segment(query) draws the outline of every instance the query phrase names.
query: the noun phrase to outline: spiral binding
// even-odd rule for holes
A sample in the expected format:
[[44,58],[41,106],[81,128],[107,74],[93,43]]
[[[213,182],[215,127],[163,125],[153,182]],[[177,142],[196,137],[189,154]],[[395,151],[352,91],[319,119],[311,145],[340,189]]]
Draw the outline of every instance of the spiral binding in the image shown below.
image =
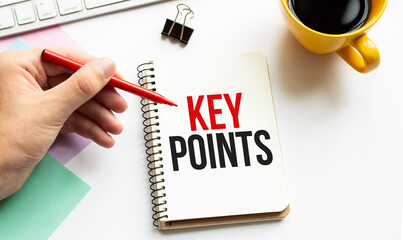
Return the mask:
[[[168,211],[165,206],[167,203],[166,199],[165,201],[166,193],[162,191],[165,190],[165,186],[159,186],[166,181],[162,176],[164,175],[161,153],[162,153],[159,132],[160,134],[160,129],[158,129],[159,124],[158,119],[159,119],[157,105],[143,98],[140,102],[142,106],[141,109],[144,120],[143,123],[144,127],[143,130],[145,134],[144,137],[147,157],[149,172],[148,170],[150,185],[153,208],[151,209],[154,212],[152,217],[154,226],[158,227],[158,221],[163,218],[168,218],[168,215],[163,214]],[[156,91],[155,85],[155,81],[148,81],[156,76],[152,73],[154,70],[152,62],[142,64],[137,67],[138,75],[138,82],[140,86],[147,88],[153,91]]]

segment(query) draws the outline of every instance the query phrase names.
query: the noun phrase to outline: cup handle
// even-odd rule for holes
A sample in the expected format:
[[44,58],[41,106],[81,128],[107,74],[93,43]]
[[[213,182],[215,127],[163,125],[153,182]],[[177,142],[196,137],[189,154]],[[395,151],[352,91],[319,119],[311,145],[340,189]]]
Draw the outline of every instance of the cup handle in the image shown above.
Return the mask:
[[380,63],[380,55],[378,50],[376,46],[366,35],[362,35],[353,41],[347,46],[341,49],[337,50],[338,55],[344,59],[348,64],[356,70],[361,73],[367,73],[377,68]]

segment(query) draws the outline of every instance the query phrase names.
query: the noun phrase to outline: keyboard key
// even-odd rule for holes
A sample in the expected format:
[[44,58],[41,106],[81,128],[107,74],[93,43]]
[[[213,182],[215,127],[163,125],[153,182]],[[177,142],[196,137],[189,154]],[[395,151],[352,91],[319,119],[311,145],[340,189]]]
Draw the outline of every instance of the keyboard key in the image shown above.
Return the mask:
[[120,2],[127,1],[125,0],[85,0],[85,5],[87,9],[90,9],[107,5]]
[[0,8],[0,29],[3,29],[11,27],[15,25],[13,14],[11,8],[12,7],[6,7],[4,8]]
[[81,0],[57,0],[58,5],[60,14],[62,15],[71,14],[69,13],[79,12],[83,10],[83,6],[82,5]]
[[30,2],[26,2],[28,3],[23,3],[15,6],[15,10],[18,23],[20,25],[34,22],[36,19],[32,3]]
[[36,7],[38,14],[39,19],[42,20],[43,20],[55,17],[57,15],[55,7],[54,2],[53,0],[38,0],[40,1],[36,1]]
[[0,0],[0,7],[3,6],[7,5],[21,2],[25,1],[27,0]]

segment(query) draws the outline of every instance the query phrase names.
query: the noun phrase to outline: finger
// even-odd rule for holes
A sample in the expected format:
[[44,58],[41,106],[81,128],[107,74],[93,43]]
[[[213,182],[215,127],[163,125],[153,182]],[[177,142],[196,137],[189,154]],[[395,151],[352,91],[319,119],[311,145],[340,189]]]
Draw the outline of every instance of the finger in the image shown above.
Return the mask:
[[[73,72],[57,65],[43,61],[41,59],[41,55],[45,47],[32,48],[34,49],[25,50],[9,51],[10,54],[14,54],[13,57],[17,62],[17,64],[28,72],[36,80],[40,87],[45,88],[48,86],[47,81],[47,77],[51,76],[55,76],[60,74],[65,73],[73,74]],[[82,51],[75,49],[66,47],[54,46],[50,46],[46,48],[76,62],[77,62],[83,65],[97,58],[92,55]],[[123,77],[118,73],[116,73],[116,76],[123,79]],[[11,64],[10,62],[11,66],[15,66],[15,63]]]
[[126,110],[128,106],[126,102],[121,95],[117,92],[115,88],[108,86],[107,86],[94,97],[98,101],[106,107],[114,112],[118,113],[122,113]]
[[[73,73],[64,68],[51,63],[45,62],[41,60],[41,55],[44,49],[43,46],[39,48],[32,48],[34,49],[16,51],[12,54],[15,54],[14,58],[17,63],[21,68],[26,70],[37,82],[42,88],[47,87],[47,76],[54,76],[63,73]],[[73,60],[82,64],[88,63],[90,61],[94,60],[96,57],[84,52],[74,49],[66,47],[47,47],[48,50],[54,51]]]
[[[122,113],[126,110],[128,106],[126,102],[121,95],[117,92],[115,88],[109,86],[105,86],[95,97],[96,100],[107,108],[117,113]],[[70,75],[65,73],[66,74],[55,75],[57,76],[48,77],[48,85],[50,85],[43,88],[46,90],[53,87],[54,87],[58,85],[70,77]]]
[[[83,65],[97,58],[97,57],[85,52],[72,48],[57,46],[52,46],[45,48],[47,49],[60,55],[66,58]],[[42,64],[47,76],[54,76],[63,73],[73,74],[74,72],[49,62],[41,61]],[[38,50],[40,51],[39,56],[41,56],[44,49],[44,48],[36,48],[36,54],[38,54]],[[115,76],[119,78],[124,79],[124,77],[119,73],[115,73]]]
[[120,122],[114,115],[111,111],[104,106],[98,102],[94,100],[90,100],[79,108],[78,109],[77,111],[86,117],[97,123],[101,128],[107,132],[114,134],[119,134],[123,131],[123,126]]
[[48,98],[48,102],[53,104],[52,108],[59,112],[55,113],[59,117],[67,118],[71,114],[79,107],[93,97],[106,85],[110,78],[116,71],[116,67],[113,61],[107,58],[102,58],[100,59],[96,59],[85,65],[65,81],[53,88],[45,92],[45,93]]
[[93,121],[88,118],[77,112],[74,112],[67,120],[63,128],[62,129],[61,133],[75,132],[83,137],[88,138],[92,140],[102,147],[109,148],[113,146],[115,142],[113,138],[106,132],[97,124]]
[[[90,54],[76,49],[66,47],[54,46],[50,46],[52,47],[47,47],[45,48],[60,55],[66,58],[81,64],[84,65],[89,62],[95,59],[96,59],[96,57]],[[52,63],[46,62],[41,60],[39,61],[42,65],[46,75],[51,76],[57,75],[63,73],[73,73],[70,71],[66,71],[66,69]],[[35,56],[39,57],[39,59],[40,59],[44,48],[35,48],[31,50],[33,51]]]

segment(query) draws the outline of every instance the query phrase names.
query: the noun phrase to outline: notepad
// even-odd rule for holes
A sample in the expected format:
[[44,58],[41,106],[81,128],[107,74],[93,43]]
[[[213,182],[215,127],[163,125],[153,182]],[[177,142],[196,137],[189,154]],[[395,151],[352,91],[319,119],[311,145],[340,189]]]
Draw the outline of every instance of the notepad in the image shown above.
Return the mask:
[[284,218],[289,213],[289,202],[274,108],[267,62],[265,56],[257,51],[239,54],[159,59],[139,66],[139,84],[156,91],[171,99],[178,104],[177,108],[142,100],[144,122],[145,140],[152,193],[154,224],[161,230],[221,224],[268,220]]

